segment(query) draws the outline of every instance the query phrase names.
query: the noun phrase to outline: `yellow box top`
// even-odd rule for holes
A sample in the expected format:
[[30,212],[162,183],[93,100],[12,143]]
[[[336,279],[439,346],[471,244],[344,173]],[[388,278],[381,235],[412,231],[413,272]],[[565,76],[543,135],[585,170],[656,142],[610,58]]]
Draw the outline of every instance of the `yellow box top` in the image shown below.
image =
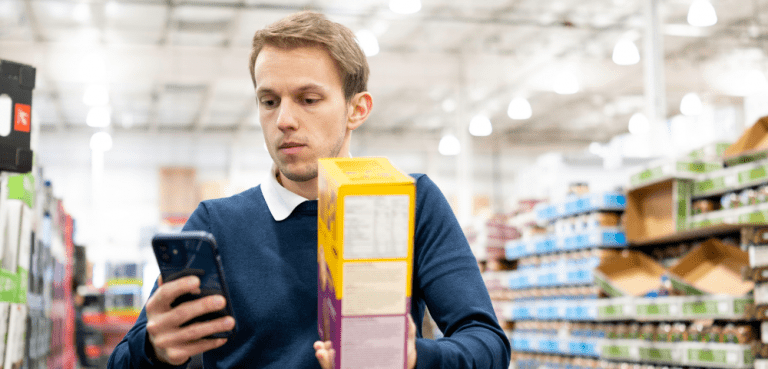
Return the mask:
[[336,182],[340,186],[354,184],[354,185],[377,184],[413,184],[415,179],[403,173],[392,165],[387,158],[379,157],[365,157],[363,158],[327,158],[319,159],[319,164]]

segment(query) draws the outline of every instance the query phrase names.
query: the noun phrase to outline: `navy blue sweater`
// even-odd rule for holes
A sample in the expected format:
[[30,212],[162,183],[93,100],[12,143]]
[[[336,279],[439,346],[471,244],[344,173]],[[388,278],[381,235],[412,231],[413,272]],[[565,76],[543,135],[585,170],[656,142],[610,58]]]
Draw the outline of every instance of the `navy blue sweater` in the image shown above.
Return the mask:
[[[287,219],[278,222],[272,217],[259,186],[231,197],[201,202],[185,226],[184,230],[206,230],[216,237],[238,324],[238,333],[223,346],[203,354],[205,368],[319,368],[312,345],[318,339],[317,326],[317,201],[308,201],[299,205]],[[411,313],[417,326],[417,368],[490,368],[507,369],[510,361],[510,343],[496,320],[489,296],[465,237],[448,203],[436,185],[426,175],[413,175],[417,182],[416,223],[414,242],[414,272]],[[109,360],[108,368],[131,368],[164,367],[153,363],[147,354],[146,315],[143,310],[134,326],[117,346]],[[425,305],[445,337],[435,340],[420,338]]]

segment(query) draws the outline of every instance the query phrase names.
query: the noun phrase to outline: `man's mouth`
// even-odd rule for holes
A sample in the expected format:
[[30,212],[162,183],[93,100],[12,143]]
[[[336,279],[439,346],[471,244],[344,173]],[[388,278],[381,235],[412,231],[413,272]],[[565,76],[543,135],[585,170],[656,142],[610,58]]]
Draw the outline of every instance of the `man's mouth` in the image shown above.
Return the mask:
[[288,154],[294,154],[299,152],[302,148],[306,146],[306,145],[300,143],[288,142],[289,143],[284,143],[280,145],[279,145],[278,149],[282,152]]

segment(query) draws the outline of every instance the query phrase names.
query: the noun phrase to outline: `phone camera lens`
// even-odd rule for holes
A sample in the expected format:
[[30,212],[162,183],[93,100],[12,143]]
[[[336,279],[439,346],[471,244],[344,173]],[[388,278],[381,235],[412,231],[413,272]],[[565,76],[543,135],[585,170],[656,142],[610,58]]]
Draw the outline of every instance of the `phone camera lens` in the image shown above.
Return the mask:
[[165,253],[163,254],[162,255],[162,259],[165,261],[170,261],[171,257],[169,254]]

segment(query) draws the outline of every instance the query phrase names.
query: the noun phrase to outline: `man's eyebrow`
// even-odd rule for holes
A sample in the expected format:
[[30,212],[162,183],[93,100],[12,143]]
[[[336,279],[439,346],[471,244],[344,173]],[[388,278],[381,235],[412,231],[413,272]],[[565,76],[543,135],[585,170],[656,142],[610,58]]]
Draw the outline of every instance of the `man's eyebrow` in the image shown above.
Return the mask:
[[326,87],[323,86],[318,84],[313,83],[309,83],[309,84],[304,85],[297,89],[297,91],[301,92],[312,91],[316,90],[325,91]]
[[[311,91],[316,91],[323,92],[328,91],[326,87],[322,85],[314,83],[310,83],[303,85],[293,91],[300,93]],[[266,87],[256,87],[256,95],[272,94],[276,94],[272,88]]]
[[256,94],[258,95],[269,94],[273,94],[274,92],[271,88],[259,87],[257,87],[256,90]]

